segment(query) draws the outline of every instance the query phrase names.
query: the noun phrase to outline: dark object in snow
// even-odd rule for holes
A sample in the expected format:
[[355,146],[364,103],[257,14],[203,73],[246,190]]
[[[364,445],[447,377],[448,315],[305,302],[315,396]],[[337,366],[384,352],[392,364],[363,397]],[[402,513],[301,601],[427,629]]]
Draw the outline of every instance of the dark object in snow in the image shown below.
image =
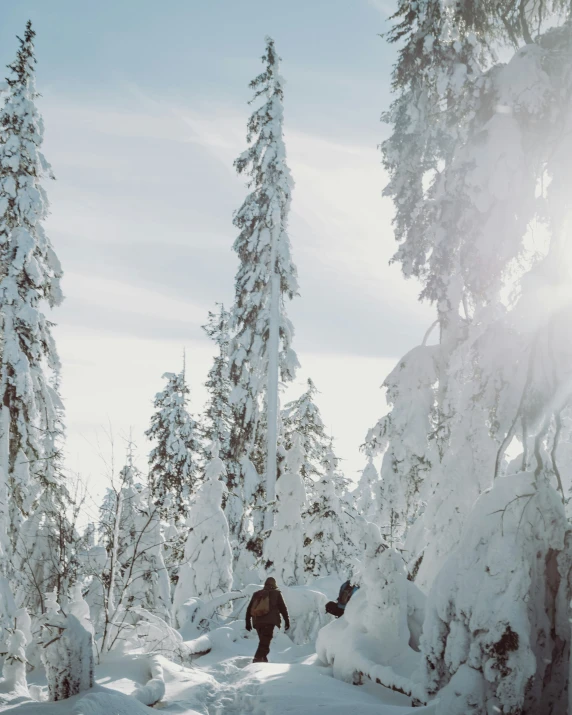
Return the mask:
[[332,601],[326,603],[325,609],[326,613],[328,613],[338,618],[344,614],[344,609],[339,606],[336,602]]
[[424,555],[424,550],[415,561],[411,570],[407,575],[407,579],[412,582],[414,582],[423,561]]
[[281,627],[281,615],[284,619],[286,632],[290,626],[288,611],[282,595],[278,589],[275,579],[270,576],[266,581],[263,589],[254,593],[246,611],[246,629],[251,632],[253,624],[259,636],[259,644],[253,662],[266,662],[273,634],[274,627]]
[[340,589],[338,597],[336,602],[331,601],[326,604],[325,609],[327,613],[329,613],[337,618],[341,617],[344,613],[347,604],[353,595],[360,587],[352,585],[350,580],[348,580],[343,583]]

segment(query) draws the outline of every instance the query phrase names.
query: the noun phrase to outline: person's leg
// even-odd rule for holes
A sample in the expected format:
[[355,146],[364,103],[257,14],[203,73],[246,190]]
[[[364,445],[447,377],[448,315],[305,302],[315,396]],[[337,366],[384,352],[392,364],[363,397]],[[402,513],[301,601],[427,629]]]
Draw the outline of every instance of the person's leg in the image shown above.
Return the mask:
[[255,654],[253,659],[253,663],[258,662],[264,662],[264,657],[265,657],[264,653],[263,638],[263,632],[264,626],[260,626],[255,628],[257,632],[259,639],[259,643]]
[[265,625],[260,628],[259,636],[260,640],[259,648],[257,652],[257,656],[264,662],[268,662],[267,657],[269,653],[270,649],[270,645],[273,635],[274,625]]

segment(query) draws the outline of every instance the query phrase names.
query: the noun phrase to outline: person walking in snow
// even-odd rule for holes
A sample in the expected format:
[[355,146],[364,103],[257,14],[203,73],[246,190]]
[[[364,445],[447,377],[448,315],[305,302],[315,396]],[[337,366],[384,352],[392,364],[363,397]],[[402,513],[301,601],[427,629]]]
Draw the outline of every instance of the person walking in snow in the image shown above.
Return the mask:
[[282,595],[278,589],[276,581],[273,577],[268,577],[265,582],[263,589],[254,593],[246,611],[246,630],[251,632],[253,624],[259,638],[259,644],[252,663],[263,662],[268,662],[267,657],[270,649],[270,645],[275,627],[281,627],[281,615],[285,623],[285,631],[289,630],[290,624],[288,611]]
[[337,602],[329,601],[325,607],[326,612],[338,618],[344,615],[347,604],[352,596],[360,587],[351,583],[351,577],[343,583],[340,589]]

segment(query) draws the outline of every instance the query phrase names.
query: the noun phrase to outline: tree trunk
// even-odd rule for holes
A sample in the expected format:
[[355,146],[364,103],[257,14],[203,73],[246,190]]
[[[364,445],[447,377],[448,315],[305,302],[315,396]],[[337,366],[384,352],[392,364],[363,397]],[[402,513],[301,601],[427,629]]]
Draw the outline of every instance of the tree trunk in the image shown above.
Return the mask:
[[[277,466],[277,432],[278,410],[278,362],[279,340],[279,315],[280,277],[276,269],[276,259],[278,234],[280,223],[273,228],[272,235],[271,264],[272,269],[271,280],[271,301],[270,310],[268,375],[267,392],[267,457],[266,480],[266,499],[267,503],[273,502],[275,498],[276,470]],[[274,508],[272,504],[267,509],[265,516],[265,529],[272,529],[274,520]]]

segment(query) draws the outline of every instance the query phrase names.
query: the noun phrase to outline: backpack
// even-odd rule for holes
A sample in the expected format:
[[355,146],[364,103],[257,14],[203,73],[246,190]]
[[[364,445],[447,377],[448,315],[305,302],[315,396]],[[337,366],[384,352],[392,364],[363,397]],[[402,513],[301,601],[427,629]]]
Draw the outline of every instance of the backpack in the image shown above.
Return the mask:
[[268,615],[270,611],[270,595],[268,591],[261,591],[254,595],[253,601],[251,609],[251,616],[255,618],[263,616]]
[[343,585],[340,592],[338,600],[338,604],[341,606],[346,606],[350,599],[353,593],[354,588],[348,580]]

